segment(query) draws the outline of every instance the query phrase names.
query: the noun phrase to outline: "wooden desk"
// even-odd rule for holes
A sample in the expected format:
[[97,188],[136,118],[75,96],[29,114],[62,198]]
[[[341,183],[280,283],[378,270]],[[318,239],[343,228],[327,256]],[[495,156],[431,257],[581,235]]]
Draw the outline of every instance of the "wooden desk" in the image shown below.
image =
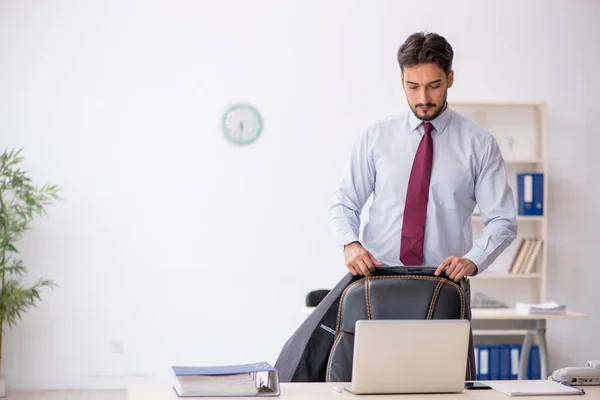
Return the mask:
[[[588,318],[588,315],[582,313],[570,312],[560,315],[554,315],[550,314],[542,315],[518,314],[515,309],[485,309],[475,308],[471,310],[472,318],[471,324],[474,336],[487,335],[524,335],[519,366],[518,379],[522,380],[527,378],[528,361],[534,337],[537,337],[540,353],[540,361],[541,377],[545,379],[549,376],[548,350],[546,340],[546,320],[571,319],[581,319]],[[307,316],[311,313],[314,307],[306,307],[303,311]]]
[[[335,384],[331,383],[282,383],[281,388],[281,395],[277,397],[252,397],[256,399],[275,399],[280,398],[298,400],[342,400],[347,399],[370,400],[387,400],[391,399],[402,400],[406,399],[425,400],[442,400],[463,399],[476,400],[480,399],[491,400],[506,400],[512,397],[493,390],[465,390],[461,393],[445,394],[365,395],[354,395],[345,391],[338,393],[335,389]],[[136,384],[128,387],[128,400],[183,400],[179,398],[168,384]],[[582,386],[586,393],[582,398],[596,399],[600,398],[600,386]],[[570,396],[536,396],[535,400],[555,400],[565,399],[573,400],[581,397],[569,395]],[[235,399],[239,400],[241,397],[224,397],[210,398],[204,397],[199,399],[207,400],[211,399],[218,400]],[[185,398],[190,400],[195,398]]]

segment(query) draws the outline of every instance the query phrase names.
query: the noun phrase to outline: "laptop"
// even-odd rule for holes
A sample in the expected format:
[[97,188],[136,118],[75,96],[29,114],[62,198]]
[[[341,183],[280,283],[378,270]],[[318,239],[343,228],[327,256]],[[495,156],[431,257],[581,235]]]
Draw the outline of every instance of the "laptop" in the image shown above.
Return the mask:
[[338,389],[345,389],[355,394],[394,394],[417,393],[452,393],[461,392],[465,386],[470,330],[470,320],[358,320],[356,325],[353,358],[352,377],[351,384],[338,384]]

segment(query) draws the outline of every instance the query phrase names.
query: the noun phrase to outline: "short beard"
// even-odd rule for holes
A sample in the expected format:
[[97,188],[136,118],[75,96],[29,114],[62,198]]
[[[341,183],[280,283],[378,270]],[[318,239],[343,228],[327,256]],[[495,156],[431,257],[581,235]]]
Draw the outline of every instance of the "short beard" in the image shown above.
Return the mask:
[[418,115],[417,111],[417,107],[425,105],[428,106],[434,106],[436,105],[430,103],[426,104],[417,104],[413,109],[413,107],[409,102],[409,106],[414,115],[419,119],[426,122],[431,121],[438,117],[446,108],[447,104],[447,89],[444,95],[444,96],[442,104],[431,117],[422,117]]

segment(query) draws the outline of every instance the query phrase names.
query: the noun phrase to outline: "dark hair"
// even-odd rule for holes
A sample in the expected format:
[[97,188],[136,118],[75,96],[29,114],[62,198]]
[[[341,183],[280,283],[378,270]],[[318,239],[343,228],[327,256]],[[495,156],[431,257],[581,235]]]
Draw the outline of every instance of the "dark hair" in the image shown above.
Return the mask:
[[447,42],[445,38],[435,33],[418,32],[411,34],[400,47],[397,56],[398,62],[402,71],[404,70],[404,67],[408,67],[423,63],[435,63],[447,74],[452,70],[453,52],[451,45]]

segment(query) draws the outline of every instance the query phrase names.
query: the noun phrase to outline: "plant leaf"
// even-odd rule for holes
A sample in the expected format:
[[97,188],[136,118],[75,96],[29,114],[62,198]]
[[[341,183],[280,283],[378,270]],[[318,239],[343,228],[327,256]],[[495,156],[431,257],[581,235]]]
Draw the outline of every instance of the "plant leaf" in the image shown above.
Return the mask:
[[[38,216],[47,215],[45,207],[51,204],[55,200],[60,200],[58,193],[61,189],[58,185],[46,184],[39,186],[34,185],[26,170],[21,168],[21,164],[25,159],[22,154],[22,149],[4,149],[0,157],[0,276],[2,283],[0,294],[0,326],[3,321],[12,327],[29,308],[37,306],[41,300],[43,289],[54,289],[57,285],[52,280],[40,279],[34,284],[27,287],[16,277],[26,274],[27,270],[22,261],[14,258],[19,254],[16,244],[32,226],[32,221]],[[1,342],[2,329],[0,329],[0,344]]]

